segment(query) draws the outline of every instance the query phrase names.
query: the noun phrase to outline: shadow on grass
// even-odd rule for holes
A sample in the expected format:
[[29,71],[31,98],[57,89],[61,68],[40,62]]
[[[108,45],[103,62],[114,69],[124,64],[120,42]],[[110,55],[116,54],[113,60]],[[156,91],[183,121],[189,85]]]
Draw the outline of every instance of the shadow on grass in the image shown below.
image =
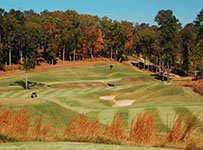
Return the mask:
[[[32,87],[39,87],[48,86],[50,85],[46,85],[42,83],[32,82],[28,81],[28,89],[30,89]],[[26,86],[25,81],[16,81],[8,85],[13,86],[18,85],[25,89],[26,89]]]
[[[162,76],[161,76],[158,74],[152,74],[149,76],[155,77],[156,80],[162,81]],[[164,81],[167,81],[167,77],[164,76]],[[170,79],[171,81],[171,78]]]

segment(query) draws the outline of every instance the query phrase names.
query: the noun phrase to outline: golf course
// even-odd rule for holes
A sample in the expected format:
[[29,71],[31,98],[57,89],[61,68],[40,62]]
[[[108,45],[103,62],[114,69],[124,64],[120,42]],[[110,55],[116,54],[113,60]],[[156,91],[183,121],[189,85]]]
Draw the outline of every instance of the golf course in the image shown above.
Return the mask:
[[[5,110],[9,109],[14,110],[20,110],[27,107],[33,119],[38,119],[42,113],[43,117],[43,123],[51,126],[57,129],[65,129],[68,123],[70,123],[73,117],[78,117],[81,113],[93,120],[97,119],[102,124],[110,124],[115,116],[119,114],[123,116],[123,123],[126,128],[130,128],[131,122],[139,113],[149,112],[152,113],[157,113],[156,127],[164,129],[160,132],[165,134],[167,129],[171,129],[174,122],[180,113],[184,113],[184,116],[189,118],[194,115],[198,115],[198,126],[200,134],[203,134],[203,96],[194,92],[191,87],[173,86],[174,81],[162,84],[160,80],[156,79],[157,75],[149,72],[144,72],[129,64],[115,63],[112,62],[101,62],[77,65],[72,62],[66,62],[74,64],[66,67],[60,67],[41,70],[33,70],[28,73],[29,89],[28,91],[23,88],[25,80],[25,72],[21,71],[0,76],[0,99],[1,109]],[[78,143],[49,143],[30,142],[26,143],[20,143],[4,144],[0,146],[0,149],[10,149],[14,148],[19,149],[25,149],[30,146],[35,148],[39,145],[37,149],[43,149],[44,146],[47,149],[90,149],[91,145],[95,149],[126,149],[130,150],[136,148],[132,146],[107,145]],[[30,95],[34,90],[37,94],[37,98],[31,98]],[[113,63],[113,67],[111,70],[108,66]],[[142,147],[138,147],[135,149],[146,149]],[[157,148],[145,148],[152,150]]]

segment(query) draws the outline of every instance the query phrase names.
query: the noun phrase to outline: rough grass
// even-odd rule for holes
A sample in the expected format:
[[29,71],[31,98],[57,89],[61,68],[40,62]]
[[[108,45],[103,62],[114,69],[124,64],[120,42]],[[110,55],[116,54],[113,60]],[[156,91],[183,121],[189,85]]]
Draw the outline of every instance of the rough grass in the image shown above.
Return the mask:
[[173,85],[177,86],[192,87],[193,87],[193,91],[200,94],[201,95],[203,95],[203,79],[200,79],[196,81],[189,82],[177,83]]
[[119,114],[114,116],[114,118],[110,124],[104,125],[100,124],[98,120],[93,120],[89,119],[84,115],[80,115],[79,117],[73,118],[71,122],[69,122],[66,129],[63,134],[63,128],[53,128],[51,124],[47,125],[43,123],[43,119],[42,114],[37,120],[33,122],[27,108],[17,111],[11,112],[11,109],[5,110],[0,112],[0,142],[31,141],[69,141],[80,142],[101,143],[108,144],[131,145],[140,145],[147,146],[168,147],[183,148],[188,146],[188,142],[193,141],[196,146],[200,147],[203,143],[198,139],[202,137],[195,131],[198,130],[197,125],[198,118],[195,116],[191,117],[186,123],[185,120],[189,119],[184,117],[183,114],[179,114],[172,127],[167,134],[160,134],[160,130],[157,130],[157,126],[155,122],[157,121],[157,113],[151,113],[147,112],[138,114],[136,118],[131,121],[131,124],[129,130],[124,124],[123,116]]
[[53,125],[51,126],[57,128],[61,128],[65,126],[71,121],[73,117],[77,117],[80,114],[70,109],[65,108],[55,103],[51,102],[46,102],[44,103],[32,105],[28,104],[29,105],[19,105],[13,106],[15,105],[9,106],[2,106],[2,110],[5,110],[9,109],[13,111],[22,109],[23,108],[27,107],[29,110],[31,117],[35,120],[36,120],[41,116],[39,115],[43,114],[43,121],[47,123]]

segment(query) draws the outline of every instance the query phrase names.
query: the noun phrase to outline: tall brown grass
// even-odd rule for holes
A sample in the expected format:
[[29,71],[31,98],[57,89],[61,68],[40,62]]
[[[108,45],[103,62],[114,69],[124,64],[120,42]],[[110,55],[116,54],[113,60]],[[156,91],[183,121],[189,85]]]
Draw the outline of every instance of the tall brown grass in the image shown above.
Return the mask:
[[199,134],[197,126],[198,122],[198,116],[194,115],[189,119],[184,116],[184,114],[179,114],[178,118],[174,122],[171,128],[168,133],[161,133],[155,125],[157,117],[157,113],[146,113],[138,114],[136,118],[131,121],[130,129],[124,126],[123,122],[123,116],[119,115],[115,116],[112,122],[108,125],[101,124],[98,120],[91,120],[86,116],[81,114],[79,118],[73,118],[71,123],[68,124],[66,129],[60,129],[60,132],[57,132],[57,130],[43,124],[43,118],[42,114],[36,122],[31,119],[31,115],[26,107],[20,111],[0,110],[0,142],[27,141],[66,141],[89,142],[111,144],[120,144],[137,145],[148,146],[171,147],[176,147],[181,148],[194,146],[194,142],[196,147],[203,145],[202,139],[202,134]]
[[170,132],[167,136],[166,138],[166,142],[171,143],[181,143],[185,141],[189,141],[193,140],[191,139],[191,135],[195,130],[196,132],[196,130],[198,126],[198,120],[199,120],[197,115],[193,115],[189,118],[187,124],[186,122],[186,118],[184,117],[184,113],[180,113],[178,117],[174,123],[172,128]]
[[184,123],[185,119],[181,113],[174,123],[172,128],[170,132],[169,133],[166,138],[166,142],[173,143],[177,143],[181,141],[181,139],[183,136],[185,132],[185,125]]
[[[11,137],[15,139],[16,140],[24,141],[29,140],[42,140],[46,137],[47,138],[51,138],[48,136],[51,132],[51,128],[48,126],[46,126],[42,127],[42,116],[35,122],[37,123],[32,124],[30,113],[28,112],[28,108],[25,108],[20,111],[13,111],[12,113],[10,109],[4,111],[0,111],[0,135],[8,137],[9,138]],[[1,142],[1,138],[0,140]]]
[[52,131],[50,126],[44,125],[46,126],[42,126],[42,118],[43,120],[42,114],[39,119],[40,120],[37,120],[35,124],[31,129],[29,135],[32,139],[36,140],[40,140],[49,138],[49,140],[51,136],[52,138],[54,137],[53,132],[54,134],[55,130]]
[[110,125],[108,125],[105,127],[104,136],[110,137],[111,138],[115,140],[122,141],[126,141],[128,138],[128,134],[127,130],[124,126],[123,123],[123,119],[122,115],[117,115],[117,117],[116,115]]
[[12,114],[11,110],[7,110],[0,113],[0,133],[6,135],[22,137],[22,136],[26,136],[28,135],[31,123],[30,116],[27,109],[24,109],[20,111],[14,111]]
[[136,143],[149,143],[153,135],[155,135],[155,127],[154,127],[156,119],[156,113],[151,114],[149,113],[144,113],[142,114],[138,114],[137,119],[138,120],[133,119],[131,122],[130,131],[129,136],[130,140]]
[[64,135],[65,137],[74,141],[91,141],[92,139],[93,138],[98,136],[101,132],[101,129],[98,120],[90,120],[84,115],[80,115],[80,117],[78,118],[73,118],[71,123],[68,126],[64,133]]

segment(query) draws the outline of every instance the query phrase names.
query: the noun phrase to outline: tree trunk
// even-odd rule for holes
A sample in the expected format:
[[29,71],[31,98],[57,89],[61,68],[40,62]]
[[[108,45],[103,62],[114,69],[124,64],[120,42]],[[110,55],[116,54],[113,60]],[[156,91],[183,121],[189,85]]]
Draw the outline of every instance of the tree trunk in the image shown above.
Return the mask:
[[113,51],[111,47],[111,61],[113,57]]
[[91,60],[92,59],[94,58],[92,51],[92,49],[90,49]]
[[170,74],[169,65],[169,61],[167,61],[167,82],[170,83]]
[[65,56],[65,48],[64,46],[63,53],[63,62],[64,64]]
[[74,53],[73,60],[75,63],[76,59],[76,50],[74,48]]
[[160,59],[159,60],[159,72],[160,76],[161,74],[162,63]]
[[25,88],[28,89],[28,72],[26,68],[26,79],[25,84]]
[[122,57],[121,58],[120,56],[119,61],[121,64]]
[[162,83],[164,83],[164,75],[165,71],[164,64],[164,60],[162,63]]
[[158,64],[158,60],[157,60],[156,64],[155,68],[156,66],[156,74],[158,71],[158,66],[157,68]]
[[61,59],[61,51],[59,49],[59,59]]
[[54,59],[52,57],[52,67],[54,64]]
[[9,48],[9,65],[10,67],[12,62],[11,61],[11,50]]
[[144,58],[144,67],[143,65],[144,69],[145,71],[145,66],[146,60]]
[[22,58],[23,55],[21,50],[20,53],[20,60],[22,63],[23,56]]

